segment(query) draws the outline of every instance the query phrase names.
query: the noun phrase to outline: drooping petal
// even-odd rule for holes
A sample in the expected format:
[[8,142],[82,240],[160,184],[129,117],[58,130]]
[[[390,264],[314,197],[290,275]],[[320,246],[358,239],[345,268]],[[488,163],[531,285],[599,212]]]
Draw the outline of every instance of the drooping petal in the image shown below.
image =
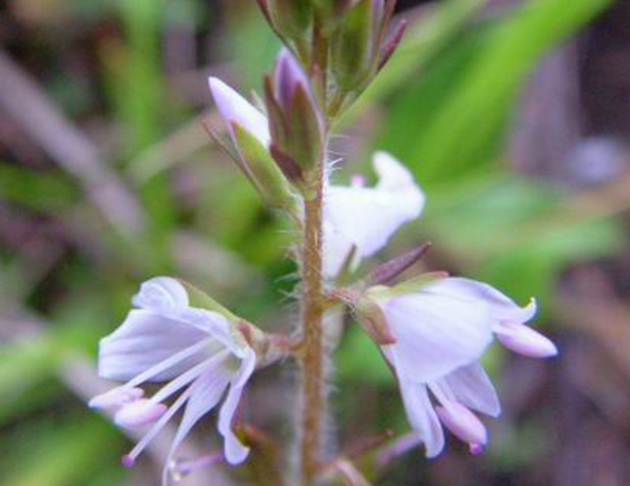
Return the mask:
[[237,375],[232,380],[228,394],[221,408],[219,415],[218,429],[224,438],[224,446],[226,459],[229,463],[234,465],[243,462],[246,458],[249,452],[249,448],[243,445],[235,435],[232,429],[232,422],[245,385],[253,372],[255,367],[256,358],[253,351],[249,349],[241,364],[240,368]]
[[438,379],[463,366],[469,365],[478,359],[492,340],[492,319],[487,305],[474,301],[459,300],[432,293],[417,292],[389,299],[382,307],[390,330],[396,339],[396,344],[383,346],[397,371],[400,380],[416,383],[427,383]]
[[407,417],[412,427],[419,435],[426,448],[426,455],[430,458],[437,456],[442,450],[444,446],[444,434],[438,418],[431,403],[425,386],[401,382],[400,385]]
[[[99,376],[108,379],[126,381],[188,349],[194,347],[195,352],[152,377],[150,381],[159,381],[171,379],[212,354],[210,344],[198,346],[200,342],[206,342],[209,334],[193,326],[167,318],[154,312],[142,309],[131,310],[122,325],[111,334],[101,340],[99,348]],[[204,352],[206,346],[208,351]]]
[[487,442],[487,432],[485,427],[477,417],[468,408],[457,402],[446,400],[440,405],[436,407],[437,414],[441,422],[457,437],[461,440],[469,444],[479,447],[483,447]]
[[[333,227],[336,232],[357,246],[357,255],[362,258],[371,256],[383,247],[394,232],[403,224],[419,216],[424,204],[424,195],[414,181],[410,173],[395,159],[384,153],[377,153],[374,158],[374,165],[380,177],[379,183],[373,188],[350,186],[330,186],[326,193],[324,209],[325,220]],[[342,261],[345,256],[337,258]],[[338,246],[332,243],[331,247]]]
[[500,416],[501,410],[501,406],[495,388],[481,365],[477,361],[473,363],[457,369],[440,380],[441,383],[450,390],[450,393],[454,399],[469,408],[494,417]]
[[263,145],[268,146],[270,142],[270,136],[267,118],[244,98],[222,81],[214,77],[209,77],[209,85],[213,98],[229,134],[234,139],[233,129],[230,123],[235,122],[258,139]]
[[177,280],[170,277],[155,277],[141,284],[139,292],[131,299],[134,306],[157,312],[186,308],[189,304],[188,293],[182,284]]
[[537,358],[545,358],[554,356],[558,354],[557,348],[551,340],[536,331],[525,325],[512,322],[504,322],[495,327],[495,333],[503,345],[513,351],[528,357]]
[[200,418],[209,412],[216,406],[224,392],[230,380],[230,371],[224,364],[223,366],[214,366],[196,380],[189,388],[190,394],[181,422],[168,454],[163,471],[163,485],[167,486],[168,482],[169,465],[175,452],[183,440]]
[[453,277],[437,281],[426,289],[428,291],[450,295],[454,297],[480,300],[488,304],[492,310],[494,316],[500,322],[509,321],[521,324],[531,319],[536,314],[536,304],[533,298],[528,305],[522,308],[515,304],[512,300],[496,289],[485,283],[463,278]]
[[128,404],[142,397],[145,392],[139,388],[126,388],[118,387],[96,396],[89,401],[88,406],[92,408],[106,410],[116,410],[127,404]]

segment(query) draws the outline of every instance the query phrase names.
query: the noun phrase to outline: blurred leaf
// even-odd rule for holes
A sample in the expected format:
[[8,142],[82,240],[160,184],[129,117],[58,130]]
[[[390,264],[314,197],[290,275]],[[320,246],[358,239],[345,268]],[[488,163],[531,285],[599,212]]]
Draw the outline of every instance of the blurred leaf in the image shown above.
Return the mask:
[[77,201],[78,195],[76,189],[69,180],[59,173],[37,173],[19,166],[10,165],[0,162],[0,196],[7,202],[25,206],[31,209],[52,213],[64,210]]
[[378,384],[390,384],[394,383],[394,379],[390,370],[386,364],[377,347],[357,325],[353,324],[344,337],[344,341],[337,352],[336,359],[340,379],[344,381],[372,382]]
[[[489,22],[458,37],[443,55],[435,56],[431,70],[423,75],[434,78],[420,84],[408,83],[408,88],[399,96],[393,109],[382,125],[385,129],[382,145],[413,165],[422,182],[450,179],[481,164],[487,164],[495,155],[507,118],[532,67],[548,50],[573,33],[609,5],[614,0],[583,0],[576,4],[573,0],[534,0],[523,4],[505,18]],[[410,117],[411,107],[425,107]],[[457,67],[456,57],[468,52]],[[432,105],[426,109],[427,98]]]
[[[10,471],[2,481],[3,486],[68,486],[81,485],[91,478],[94,473],[108,463],[113,463],[122,443],[120,435],[103,420],[94,416],[87,418],[76,418],[43,428],[31,426],[22,430],[22,442],[28,442],[28,448],[18,455],[13,452]],[[10,452],[6,449],[5,454]]]
[[540,297],[544,308],[558,271],[569,263],[577,259],[600,257],[619,249],[624,240],[623,230],[615,220],[587,218],[571,210],[567,203],[567,197],[562,197],[551,187],[541,183],[512,177],[496,175],[469,179],[462,183],[444,184],[435,189],[435,198],[430,196],[423,226],[460,261],[473,267],[480,279],[488,281],[523,303],[533,296]]

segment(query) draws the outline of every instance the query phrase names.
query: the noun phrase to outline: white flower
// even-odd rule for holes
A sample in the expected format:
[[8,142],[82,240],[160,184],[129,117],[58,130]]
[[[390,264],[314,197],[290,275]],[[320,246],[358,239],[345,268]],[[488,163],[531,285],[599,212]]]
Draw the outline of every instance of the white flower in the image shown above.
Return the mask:
[[494,333],[502,343],[514,351],[533,357],[549,357],[558,353],[552,341],[523,324],[535,315],[536,307],[533,301],[522,309],[500,292],[485,284],[461,278],[446,278],[429,284],[415,292],[379,300],[388,329],[397,341],[393,344],[381,346],[383,353],[395,369],[409,420],[425,445],[428,458],[440,453],[444,445],[443,425],[468,444],[474,454],[480,452],[487,441],[487,434],[484,426],[471,410],[492,416],[500,415],[500,405],[494,388],[478,360],[492,340]]
[[[128,382],[92,399],[89,406],[114,411],[116,424],[125,428],[138,428],[151,426],[140,441],[122,461],[130,467],[134,460],[176,412],[185,405],[183,416],[166,461],[168,466],[178,446],[198,420],[213,409],[227,392],[219,413],[218,430],[224,438],[224,456],[232,465],[244,461],[250,451],[234,435],[231,424],[245,384],[253,372],[256,364],[256,355],[238,334],[232,331],[230,322],[220,314],[203,309],[190,307],[187,291],[181,283],[169,277],[156,277],[142,284],[139,292],[133,299],[133,304],[140,309],[132,309],[120,327],[100,342],[99,355],[99,375],[103,378]],[[143,398],[143,390],[137,387],[146,382],[168,382],[150,398]],[[163,401],[180,391],[179,395],[168,407]],[[164,483],[168,471],[164,468]]]
[[408,170],[398,161],[387,153],[377,152],[373,158],[373,166],[380,179],[375,187],[365,187],[359,178],[350,186],[329,186],[325,192],[324,215],[324,274],[328,277],[336,277],[354,245],[356,251],[352,264],[356,267],[361,259],[371,256],[384,247],[391,235],[403,224],[419,216],[425,203],[425,197]]
[[219,113],[234,144],[238,147],[234,134],[232,123],[236,123],[246,130],[257,139],[263,146],[268,147],[271,140],[267,117],[229,86],[216,77],[210,77],[208,81],[211,92]]

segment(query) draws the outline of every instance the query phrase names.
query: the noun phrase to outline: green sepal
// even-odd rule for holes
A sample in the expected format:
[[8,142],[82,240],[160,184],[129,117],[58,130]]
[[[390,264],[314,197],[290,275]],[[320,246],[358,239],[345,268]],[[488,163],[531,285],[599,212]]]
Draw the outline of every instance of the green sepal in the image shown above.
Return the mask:
[[277,166],[266,147],[253,135],[236,122],[232,122],[235,141],[241,154],[248,166],[255,181],[256,188],[268,204],[274,207],[283,208],[295,211],[296,207],[296,195],[292,190],[289,183]]
[[219,313],[231,322],[234,323],[240,320],[240,319],[226,308],[211,297],[202,290],[187,281],[179,280],[186,290],[188,294],[189,306],[204,309]]
[[376,22],[374,9],[370,0],[359,0],[346,15],[343,22],[333,36],[331,44],[331,70],[338,87],[347,92],[352,92],[362,89],[371,79],[375,75],[378,64],[378,57],[380,34],[380,27],[375,29]]
[[270,0],[267,7],[269,13],[269,17],[273,27],[280,36],[295,42],[303,42],[307,40],[309,28],[312,21],[312,10],[310,1],[300,0]]
[[437,281],[447,278],[449,274],[443,271],[435,271],[422,274],[391,287],[381,286],[376,286],[368,289],[367,293],[373,298],[378,300],[391,298],[406,294],[413,293],[421,290],[428,285]]

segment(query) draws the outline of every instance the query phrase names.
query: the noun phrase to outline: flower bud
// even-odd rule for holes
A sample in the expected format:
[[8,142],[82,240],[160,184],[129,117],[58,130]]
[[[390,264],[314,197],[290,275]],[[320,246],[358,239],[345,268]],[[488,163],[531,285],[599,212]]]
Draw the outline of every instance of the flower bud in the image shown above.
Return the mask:
[[[269,147],[271,140],[267,118],[246,100],[219,79],[211,77],[209,81],[210,90],[220,115],[228,133],[236,153],[226,148],[237,164],[267,203],[275,207],[292,208],[295,204],[294,195],[285,178],[270,155]],[[209,130],[212,137],[220,143],[220,138]]]
[[265,100],[269,116],[269,125],[272,139],[271,154],[285,176],[295,183],[299,183],[305,173],[315,166],[322,156],[324,127],[322,118],[311,91],[309,82],[298,63],[287,50],[282,49],[271,76],[265,80]]
[[384,0],[359,0],[349,11],[333,37],[331,47],[331,65],[332,73],[338,86],[348,92],[360,90],[371,78],[376,73],[384,9]]
[[128,429],[141,428],[153,423],[161,417],[167,411],[167,406],[161,403],[155,403],[148,399],[138,399],[124,406],[115,414],[114,421],[117,426]]
[[308,37],[308,32],[312,19],[311,2],[302,0],[259,0],[259,4],[265,3],[263,11],[266,11],[267,18],[276,33],[283,38],[298,43],[304,42]]
[[396,0],[358,0],[347,13],[331,39],[331,66],[332,74],[339,88],[348,93],[361,91],[390,57],[401,40],[405,25],[404,21],[398,24],[391,35],[386,40],[385,35],[394,10]]

